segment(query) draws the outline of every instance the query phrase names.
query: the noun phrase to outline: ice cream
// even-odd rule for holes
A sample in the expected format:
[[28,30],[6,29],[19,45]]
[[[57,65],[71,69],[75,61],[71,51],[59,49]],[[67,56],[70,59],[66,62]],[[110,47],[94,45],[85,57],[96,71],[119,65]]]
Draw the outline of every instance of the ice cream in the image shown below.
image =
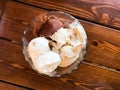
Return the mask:
[[[52,42],[53,47],[53,51],[59,53],[60,56],[62,60],[60,65],[58,66],[63,67],[67,67],[74,63],[77,59],[79,57],[80,53],[84,47],[85,49],[86,47],[86,41],[87,37],[82,28],[78,28],[80,27],[78,23],[76,23],[76,21],[72,23],[70,25],[69,23],[69,28],[61,28],[51,36],[51,39],[57,42],[55,43],[56,42]],[[82,36],[81,33],[85,34]]]
[[45,53],[40,55],[39,56],[36,60],[33,60],[33,65],[36,70],[40,73],[43,73],[48,75],[52,72],[57,68],[61,61],[61,59],[59,55],[59,54],[56,53],[52,51],[49,51]]
[[39,56],[41,54],[43,54],[49,51],[50,51],[49,45],[49,41],[43,37],[39,37],[41,38],[36,38],[32,39],[28,46],[28,51],[32,60],[36,60]]
[[61,28],[55,32],[50,38],[54,41],[56,42],[52,42],[53,47],[56,47],[54,48],[59,49],[68,42],[70,41],[70,35],[68,33],[68,29],[62,28]]
[[62,27],[63,27],[63,24],[59,19],[55,18],[51,18],[53,19],[48,19],[41,27],[39,31],[39,35],[42,36],[42,35],[46,37],[49,37],[55,32]]
[[31,40],[28,46],[28,51],[33,63],[34,68],[40,73],[49,75],[53,72],[58,68],[65,68],[71,66],[79,57],[82,58],[83,58],[84,55],[82,50],[86,48],[86,43],[87,37],[85,32],[83,28],[80,24],[78,20],[75,19],[75,20],[71,22],[70,20],[65,19],[51,15],[43,14],[38,16],[37,16],[33,22],[32,23],[31,28],[35,37],[35,38]]
[[48,74],[53,71],[57,68],[61,61],[61,59],[58,53],[56,53],[52,51],[50,51],[49,42],[48,40],[43,37],[38,37],[32,40],[31,41],[28,46],[28,51],[33,63],[33,67],[39,72],[41,73]]
[[42,14],[38,16],[37,16],[33,22],[32,22],[31,26],[33,33],[33,34],[35,37],[42,36],[49,38],[52,34],[62,27],[67,27],[66,23],[67,24],[72,23],[70,22],[72,21],[61,18],[59,18],[53,15],[48,16],[47,14]]

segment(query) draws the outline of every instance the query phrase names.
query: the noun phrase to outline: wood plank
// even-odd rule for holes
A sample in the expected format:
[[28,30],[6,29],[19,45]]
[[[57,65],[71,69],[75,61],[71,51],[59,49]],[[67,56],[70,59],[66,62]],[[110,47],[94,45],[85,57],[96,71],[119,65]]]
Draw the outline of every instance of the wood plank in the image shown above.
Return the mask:
[[0,81],[0,90],[27,90],[29,89],[18,86],[6,83],[7,82]]
[[31,5],[33,5],[44,8],[51,10],[59,10],[67,12],[80,18],[90,21],[94,22],[108,26],[115,28],[116,28],[120,29],[120,1],[118,0],[88,0],[90,1],[86,0],[15,0],[18,1],[30,4]]
[[[25,60],[22,54],[22,49],[21,45],[16,44],[2,40],[0,40],[0,73],[0,79],[9,82],[17,84],[22,86],[31,87],[29,88],[44,90],[44,89],[55,90],[67,90],[65,89],[74,90],[87,90],[91,89],[106,90],[118,90],[120,87],[120,72],[119,72],[115,70],[116,69],[119,69],[120,61],[119,62],[120,58],[115,56],[119,56],[119,47],[120,43],[118,38],[120,37],[120,32],[107,28],[90,23],[82,21],[81,22],[85,28],[88,35],[89,42],[88,43],[88,52],[85,59],[86,61],[96,63],[94,64],[86,63],[85,62],[81,64],[79,68],[71,74],[70,75],[59,78],[50,78],[39,74],[32,70]],[[8,5],[13,5],[14,8],[15,4],[16,4],[16,9],[18,5],[18,9],[13,13],[15,14],[9,14],[7,11],[11,12],[10,7],[8,8],[4,14],[4,17],[2,22],[6,22],[8,27],[7,28],[9,29],[5,29],[5,23],[1,23],[2,30],[1,28],[2,32],[0,35],[4,35],[3,36],[14,40],[19,41],[21,40],[22,32],[25,31],[21,28],[25,28],[29,21],[33,16],[31,18],[30,13],[33,13],[30,9],[33,8],[32,10],[34,10],[34,8],[33,7],[21,4],[15,3],[11,1]],[[24,16],[21,15],[22,10],[20,11],[19,5],[23,5],[24,8],[30,8],[29,15],[28,13],[27,15],[26,13],[27,17],[25,17],[25,13],[24,9]],[[104,66],[104,62],[106,67],[103,68],[103,67],[96,65],[97,64],[103,64]],[[36,11],[34,12],[41,12],[41,9],[35,9]],[[111,67],[115,68],[115,69],[111,69],[107,68],[107,67]],[[111,60],[108,62],[104,60]],[[5,33],[4,29],[5,30],[7,31]],[[96,50],[97,51],[92,51],[92,50]],[[112,58],[111,54],[112,55],[114,56]],[[99,53],[95,53],[99,51]],[[10,32],[9,33],[9,34],[6,33]],[[13,35],[17,34],[16,35],[16,36]],[[96,54],[95,55],[95,56],[92,55]],[[18,30],[20,29],[21,31]]]
[[2,80],[17,84],[23,86],[29,87],[35,89],[42,89],[44,90],[45,88],[49,88],[49,90],[56,90],[57,87],[58,90],[67,89],[67,87],[73,88],[78,90],[79,89],[78,87],[74,87],[74,85],[70,85],[72,84],[57,81],[51,78],[45,77],[43,75],[39,75],[37,72],[33,71],[29,64],[26,62],[24,58],[21,49],[22,51],[22,49],[21,45],[10,43],[12,42],[3,41],[5,40],[0,40],[0,67],[1,65],[0,70],[0,80]]
[[120,70],[120,56],[119,58],[120,52],[120,32],[109,28],[104,28],[101,26],[93,24],[86,22],[88,23],[84,22],[81,22],[85,29],[87,33],[88,37],[88,42],[87,53],[85,59],[85,61],[92,62],[90,63],[95,63],[100,65],[105,66],[119,70]]
[[[2,80],[13,83],[23,86],[35,89],[40,89],[45,90],[43,89],[56,90],[67,90],[65,89],[74,90],[112,90],[118,90],[120,87],[120,72],[106,68],[100,67],[93,64],[85,63],[86,62],[81,63],[80,67],[75,71],[73,71],[70,75],[64,76],[60,78],[50,78],[46,76],[41,75],[32,70],[31,68],[26,65],[28,65],[27,62],[25,62],[23,57],[20,56],[23,54],[19,51],[21,47],[21,46],[17,44],[13,44],[9,42],[2,40],[0,40],[0,46],[1,50],[5,46],[4,51],[0,51],[1,54],[0,59],[0,80]],[[6,53],[8,48],[6,46],[7,44],[9,48],[11,48],[11,50],[9,49],[8,51],[12,51],[10,52],[13,54],[7,53],[11,56],[5,56],[8,55],[4,53],[6,47]],[[14,58],[14,57],[18,57],[19,58]],[[5,55],[4,56],[4,57],[1,56]],[[9,58],[10,57],[12,58]],[[21,57],[21,60],[20,58]]]
[[[93,64],[87,63],[83,62],[85,63],[82,63],[78,69],[71,74],[67,76],[69,77],[63,77],[59,79],[65,82],[68,82],[77,86],[83,87],[86,90],[119,90],[120,86],[120,72],[115,72],[111,70],[109,70],[103,67],[99,67],[99,66]],[[114,81],[113,79],[114,77]]]
[[[31,5],[31,7],[23,4],[15,3],[17,2],[8,1],[5,12],[4,13],[3,18],[0,24],[0,32],[1,30],[0,35],[1,36],[5,37],[4,36],[7,38],[18,41],[19,42],[21,42],[21,40],[23,33],[25,29],[28,24],[28,22],[29,22],[37,15],[44,12],[45,10],[40,9],[32,7]],[[6,17],[8,18],[5,18]]]
[[[88,44],[87,53],[85,59],[85,61],[98,64],[104,66],[116,69],[116,70],[120,70],[120,66],[119,68],[120,62],[120,56],[119,58],[120,52],[120,32],[115,30],[116,29],[107,28],[102,26],[87,22],[80,20],[81,23],[84,27],[88,36]],[[23,32],[25,28],[28,23],[32,18],[40,13],[44,12],[45,11],[40,9],[29,6],[14,2],[10,1],[8,4],[8,8],[4,14],[4,16],[1,25],[1,29],[0,36],[3,36],[19,42],[21,42],[21,37],[22,39]],[[33,16],[29,15],[31,13],[33,12],[33,10],[35,14]],[[24,10],[19,11],[21,8]],[[7,52],[3,52],[6,53],[8,56]],[[25,18],[25,14],[27,15]],[[17,56],[20,58],[22,57]],[[28,10],[28,12],[27,12],[26,10]],[[15,11],[15,13],[12,12]],[[22,8],[27,8],[25,9]],[[26,11],[26,13],[24,12]],[[15,7],[17,8],[14,8]],[[11,12],[13,13],[10,13]],[[19,52],[19,49],[18,50]]]

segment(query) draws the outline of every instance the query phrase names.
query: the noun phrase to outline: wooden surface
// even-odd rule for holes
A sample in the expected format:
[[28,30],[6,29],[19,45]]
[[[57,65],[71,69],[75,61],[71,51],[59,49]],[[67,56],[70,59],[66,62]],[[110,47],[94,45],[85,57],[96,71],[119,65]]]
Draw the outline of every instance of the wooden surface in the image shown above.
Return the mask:
[[15,0],[18,1],[23,2],[28,4],[35,5],[35,6],[44,8],[50,10],[61,10],[69,13],[78,17],[79,18],[96,23],[97,23],[111,27],[115,28],[120,29],[120,14],[119,16],[120,8],[120,0]]
[[[0,24],[0,37],[3,37],[19,42],[19,44],[14,43],[4,39],[0,39],[0,80],[2,80],[2,82],[0,82],[0,89],[3,90],[5,86],[7,90],[20,90],[28,89],[49,90],[67,90],[65,89],[72,90],[119,90],[120,88],[120,38],[120,31],[115,29],[114,27],[113,28],[109,28],[101,25],[98,25],[99,22],[96,17],[94,17],[95,22],[98,22],[97,24],[86,21],[85,22],[84,17],[89,20],[92,21],[92,19],[85,17],[82,13],[82,12],[77,11],[75,12],[79,12],[81,16],[78,15],[79,18],[83,18],[83,20],[79,19],[81,23],[84,27],[86,31],[88,37],[88,41],[87,54],[86,54],[84,62],[82,62],[78,69],[72,72],[72,74],[58,78],[52,78],[38,74],[37,72],[33,71],[27,62],[26,62],[22,53],[22,49],[21,40],[23,33],[23,32],[28,24],[35,16],[44,12],[48,9],[48,6],[42,6],[42,8],[18,2],[13,1],[9,1],[5,10],[4,15]],[[65,0],[64,1],[64,3],[61,3],[63,0],[54,1],[50,0],[45,0],[49,2],[57,3],[59,2],[59,4],[54,4],[55,7],[60,7],[57,5],[65,4],[65,3],[73,5],[72,4],[73,0],[69,1]],[[102,0],[105,1],[100,0],[95,4],[97,5],[101,3],[100,2],[107,4],[110,3],[106,0]],[[34,0],[35,5],[39,6],[38,5],[43,2],[42,0],[38,2]],[[33,0],[24,0],[29,2],[33,1]],[[111,23],[110,26],[114,26],[115,25]],[[81,0],[81,2],[85,2],[85,0]],[[71,14],[75,11],[70,11]],[[82,10],[79,7],[78,10]],[[111,14],[115,16],[115,13]],[[75,6],[77,7],[77,5],[73,4]],[[118,13],[120,12],[115,11]],[[100,15],[99,12],[98,15]],[[116,27],[119,28],[119,26]]]
[[32,90],[32,89],[27,87],[21,86],[11,83],[3,81],[0,81],[0,90]]

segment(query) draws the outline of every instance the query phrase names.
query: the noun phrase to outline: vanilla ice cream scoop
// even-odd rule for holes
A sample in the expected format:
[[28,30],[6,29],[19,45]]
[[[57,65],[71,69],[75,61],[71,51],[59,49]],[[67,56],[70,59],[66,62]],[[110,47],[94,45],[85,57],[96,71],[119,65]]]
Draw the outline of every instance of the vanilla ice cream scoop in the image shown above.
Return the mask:
[[87,37],[83,27],[82,26],[79,22],[80,21],[76,20],[75,21],[70,24],[69,23],[69,28],[73,30],[74,30],[74,34],[76,35],[76,39],[82,42],[82,43],[85,49],[86,47],[86,42],[87,44],[86,40],[87,42]]
[[62,58],[60,65],[58,66],[63,67],[67,67],[73,64],[78,58],[81,51],[82,46],[80,45],[74,47],[69,45],[65,45],[67,46],[63,46],[61,49],[60,54],[61,60]]
[[61,59],[59,55],[59,54],[53,52],[53,51],[49,51],[39,56],[38,59],[33,61],[34,68],[40,73],[49,75],[49,74],[55,70],[57,68],[61,61]]
[[29,54],[32,59],[32,60],[36,60],[39,56],[39,55],[47,52],[50,51],[49,44],[49,42],[46,38],[42,37],[38,37],[33,39],[32,39],[29,44],[28,46],[28,50]]
[[61,29],[57,30],[58,31],[54,33],[51,37],[52,40],[56,41],[56,43],[52,42],[54,43],[52,43],[55,48],[58,49],[59,49],[70,40],[69,34],[67,33],[68,29],[64,28],[59,28]]

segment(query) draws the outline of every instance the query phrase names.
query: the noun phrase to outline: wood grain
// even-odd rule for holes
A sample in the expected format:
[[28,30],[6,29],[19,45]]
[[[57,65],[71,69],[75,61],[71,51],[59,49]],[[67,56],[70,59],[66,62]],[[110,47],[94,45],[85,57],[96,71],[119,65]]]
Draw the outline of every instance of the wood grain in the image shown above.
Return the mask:
[[91,23],[81,22],[85,29],[87,33],[88,37],[88,42],[87,53],[85,59],[85,61],[92,62],[90,63],[95,63],[100,65],[105,66],[119,70],[120,70],[120,56],[119,58],[120,52],[120,32],[118,31],[112,30],[114,29],[107,28],[97,25],[94,24],[94,25]]
[[0,81],[0,90],[27,90],[29,89],[18,86],[6,83],[7,82]]
[[[39,74],[33,70],[32,69],[28,63],[26,62],[22,53],[22,45],[9,42],[5,40],[0,39],[0,80],[16,84],[17,85],[28,87],[32,89],[43,90],[49,89],[50,90],[67,90],[65,89],[72,90],[119,90],[120,86],[120,66],[119,68],[120,62],[120,32],[114,29],[108,28],[95,24],[80,20],[81,23],[84,27],[86,31],[88,38],[88,42],[87,53],[85,57],[85,62],[81,63],[80,67],[69,75],[61,77],[62,78],[52,78],[45,76]],[[22,35],[25,28],[28,25],[29,21],[37,15],[41,13],[46,11],[46,10],[27,5],[19,3],[20,2],[9,1],[6,8],[2,21],[0,24],[0,36],[2,36],[18,42],[21,42]]]
[[[10,52],[7,54],[11,55],[8,57],[5,53],[0,51],[0,52],[2,55],[0,58],[0,79],[5,81],[17,84],[23,86],[35,89],[40,89],[45,90],[43,89],[56,90],[67,90],[65,89],[74,90],[89,90],[93,89],[104,90],[118,90],[120,87],[120,72],[115,71],[107,69],[107,68],[97,66],[93,64],[83,62],[77,70],[72,72],[70,75],[64,76],[60,78],[50,78],[39,74],[31,69],[28,65],[24,58],[21,57],[22,53],[18,51],[19,49],[20,51],[21,47],[20,45],[13,44],[9,42],[2,40],[0,40],[0,44],[2,43],[4,45],[0,45],[0,47],[3,51],[8,50],[9,47],[9,50],[13,55],[10,54]],[[4,48],[4,49],[1,48],[5,47]],[[4,54],[4,58],[3,56]],[[20,57],[22,58],[19,58]]]
[[60,82],[57,80],[55,80],[51,78],[46,77],[42,75],[39,75],[37,72],[33,71],[29,64],[26,62],[24,58],[21,49],[22,51],[22,49],[21,45],[10,43],[12,42],[3,41],[5,40],[0,40],[0,49],[1,47],[0,51],[1,55],[0,53],[0,73],[1,71],[0,76],[0,80],[2,80],[13,83],[23,86],[29,87],[35,89],[41,89],[45,90],[43,89],[48,88],[51,90],[57,90],[55,89],[61,90],[61,89],[63,90],[68,88],[66,87],[77,89],[77,90],[80,88],[76,87],[73,87],[75,86],[68,83]]
[[[120,32],[115,30],[115,29],[108,28],[95,24],[86,22],[82,20],[80,20],[81,23],[85,29],[88,36],[88,44],[87,53],[85,59],[85,61],[98,64],[102,66],[104,66],[116,69],[116,70],[120,70],[120,66],[119,68],[120,63],[120,59],[119,54],[120,56]],[[0,26],[1,28],[0,36],[3,36],[19,42],[21,42],[22,36],[26,26],[28,25],[29,21],[37,15],[43,12],[45,12],[45,10],[36,8],[26,5],[10,1],[7,6],[6,13],[5,11],[4,16]],[[32,16],[29,14],[33,12],[34,12],[33,16]],[[9,55],[8,52],[3,52],[7,55]],[[20,60],[22,56],[18,56],[18,57]],[[20,52],[19,50],[18,48],[18,52]],[[24,8],[26,8],[27,9],[22,9]],[[21,8],[22,10],[20,11]],[[7,56],[6,58],[8,58]],[[14,8],[15,7],[17,8]],[[28,16],[25,16],[26,15]]]
[[[85,29],[87,33],[88,37],[88,42],[87,53],[85,58],[86,59],[84,60],[89,62],[98,64],[104,66],[116,69],[116,70],[120,70],[120,66],[119,68],[120,62],[120,39],[117,38],[120,38],[120,32],[118,32],[114,30],[108,29],[110,28],[105,28],[101,26],[96,25],[91,23],[86,23],[88,22],[81,21],[81,22]],[[4,36],[8,38],[9,37],[10,39],[17,40],[19,42],[21,42],[21,40],[23,33],[24,29],[22,29],[20,28],[26,27],[23,25],[19,25],[22,26],[18,28],[22,31],[18,33],[16,30],[16,28],[11,28],[11,26],[14,27],[14,26],[18,26],[16,21],[11,21],[14,23],[8,22],[12,20],[9,19],[4,17],[3,19],[5,19],[5,22],[9,23],[8,24],[4,24],[2,25],[6,28],[6,25],[7,25],[7,28],[9,28],[9,30],[5,29],[2,30],[5,30],[2,32],[6,34],[1,34],[1,36]],[[6,55],[6,58],[10,58],[9,55],[10,54],[12,53],[10,51],[9,48],[8,49],[9,52],[7,52],[5,51],[3,55]],[[21,52],[21,47],[20,50],[18,48],[17,52]],[[21,59],[22,56],[18,56],[17,58]],[[1,55],[3,54],[0,55],[2,57]]]
[[120,29],[120,14],[119,16],[120,8],[120,1],[118,0],[88,0],[90,1],[86,0],[15,0],[18,1],[26,3],[40,7],[49,9],[50,10],[59,10],[67,12],[80,18],[90,21],[94,22],[108,26],[115,28]]
[[[37,15],[44,12],[46,11],[44,10],[32,7],[31,5],[31,7],[26,5],[17,3],[10,1],[8,1],[5,12],[4,11],[4,16],[3,14],[4,21],[2,18],[2,20],[0,24],[0,32],[1,30],[0,35],[1,36],[5,37],[4,36],[7,38],[18,41],[19,42],[21,42],[21,39],[24,31],[26,27],[29,23],[27,22],[29,22]],[[5,19],[4,17],[8,17],[6,18]]]

